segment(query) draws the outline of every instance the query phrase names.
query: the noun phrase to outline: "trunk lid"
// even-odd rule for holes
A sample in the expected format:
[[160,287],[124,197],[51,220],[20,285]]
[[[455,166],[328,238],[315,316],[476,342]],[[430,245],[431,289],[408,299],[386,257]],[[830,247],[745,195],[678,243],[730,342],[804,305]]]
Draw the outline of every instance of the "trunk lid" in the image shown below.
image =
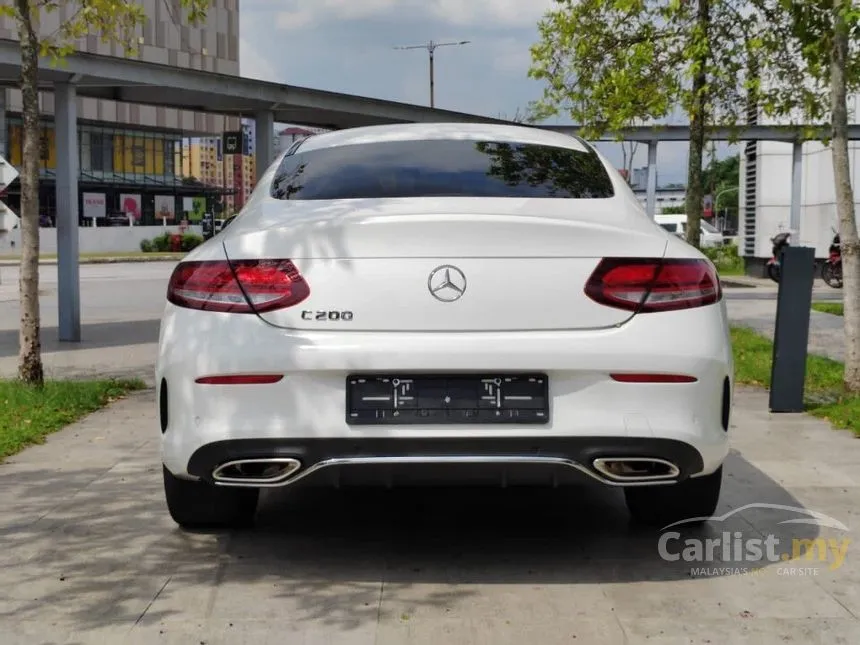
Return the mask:
[[385,331],[501,331],[590,329],[617,326],[629,319],[632,313],[598,304],[584,293],[586,282],[603,257],[663,257],[667,241],[650,221],[628,210],[616,200],[487,200],[457,199],[440,209],[441,199],[413,200],[392,204],[392,200],[365,205],[337,202],[306,204],[284,202],[266,203],[260,217],[240,218],[226,230],[225,251],[231,260],[250,258],[291,259],[310,286],[310,296],[295,307],[260,314],[265,321],[284,328],[302,330]]

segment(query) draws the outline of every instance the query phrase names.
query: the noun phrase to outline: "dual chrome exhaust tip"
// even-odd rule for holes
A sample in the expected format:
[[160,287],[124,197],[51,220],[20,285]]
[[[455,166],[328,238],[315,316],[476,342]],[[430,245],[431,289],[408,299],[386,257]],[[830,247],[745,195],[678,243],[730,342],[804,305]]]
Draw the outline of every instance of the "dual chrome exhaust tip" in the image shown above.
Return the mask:
[[538,464],[550,466],[563,466],[579,470],[605,484],[616,486],[627,486],[653,484],[671,484],[680,477],[680,468],[666,459],[645,457],[606,457],[593,459],[591,468],[567,458],[544,456],[471,456],[452,455],[415,457],[377,456],[335,458],[316,463],[303,469],[301,460],[291,457],[274,457],[231,460],[216,467],[211,476],[215,484],[225,486],[270,487],[286,486],[315,472],[331,466],[417,464],[496,464],[509,465]]
[[257,459],[245,459],[230,461],[222,464],[213,470],[212,477],[216,484],[238,486],[273,486],[282,484],[301,468],[301,462],[294,458],[259,458]]
[[595,459],[592,464],[595,470],[605,477],[616,482],[627,482],[634,483],[666,480],[670,481],[678,478],[681,470],[673,463],[663,459],[638,457],[613,457]]

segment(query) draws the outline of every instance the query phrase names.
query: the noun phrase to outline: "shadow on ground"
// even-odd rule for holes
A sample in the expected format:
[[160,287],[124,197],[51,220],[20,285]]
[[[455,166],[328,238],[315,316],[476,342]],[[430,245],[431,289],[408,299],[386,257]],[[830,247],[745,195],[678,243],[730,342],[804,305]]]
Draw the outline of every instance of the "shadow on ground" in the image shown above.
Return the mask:
[[[110,348],[155,343],[158,339],[160,319],[120,322],[92,323],[83,324],[81,328],[82,341],[78,343],[60,342],[57,327],[43,327],[41,331],[42,351],[46,353],[91,349]],[[10,357],[18,355],[18,329],[0,330],[0,357]]]
[[[204,614],[235,611],[239,597],[255,616],[263,608],[346,630],[382,619],[381,591],[419,606],[457,607],[479,592],[473,585],[535,585],[687,580],[695,563],[663,560],[656,549],[659,532],[630,526],[620,490],[590,484],[570,489],[338,490],[267,491],[262,498],[255,529],[239,532],[207,533],[182,532],[171,522],[163,503],[160,468],[141,458],[105,471],[26,469],[12,473],[0,466],[0,489],[20,491],[2,513],[0,567],[0,622],[58,620],[78,630],[179,620],[205,620]],[[755,501],[802,507],[795,498],[735,452],[729,456],[720,513]],[[776,535],[784,544],[794,538],[812,539],[818,535],[817,525],[779,524],[786,516],[753,510],[697,529],[680,529],[684,537],[719,537],[723,530],[742,531],[745,537]],[[719,560],[702,566],[744,566]]]

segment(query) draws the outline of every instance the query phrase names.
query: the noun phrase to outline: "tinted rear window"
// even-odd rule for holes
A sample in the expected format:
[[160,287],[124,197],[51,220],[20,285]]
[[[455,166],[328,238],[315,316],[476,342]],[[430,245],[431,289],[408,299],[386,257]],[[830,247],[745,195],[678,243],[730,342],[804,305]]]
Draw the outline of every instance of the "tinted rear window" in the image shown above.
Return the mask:
[[581,151],[557,147],[519,143],[465,140],[418,140],[360,144],[302,151],[286,156],[276,172],[271,194],[278,199],[306,200],[425,197],[604,198],[612,197],[614,193],[611,180],[600,159],[592,150]]

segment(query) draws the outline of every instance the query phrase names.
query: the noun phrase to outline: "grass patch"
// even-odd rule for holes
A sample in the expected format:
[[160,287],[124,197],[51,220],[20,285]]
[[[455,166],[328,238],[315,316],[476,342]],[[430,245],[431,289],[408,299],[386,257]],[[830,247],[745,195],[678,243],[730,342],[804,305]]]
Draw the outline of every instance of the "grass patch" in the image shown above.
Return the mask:
[[812,304],[812,309],[819,312],[842,316],[844,315],[844,307],[843,303],[827,302],[817,302]]
[[[860,436],[860,397],[845,394],[843,382],[844,365],[840,362],[814,355],[808,355],[805,383],[805,404],[808,412],[815,416],[828,420],[836,427],[850,429]],[[773,345],[769,339],[748,328],[734,326],[731,331],[735,364],[736,381],[743,384],[770,387]]]
[[140,380],[60,381],[46,381],[43,388],[34,388],[16,380],[0,380],[0,460],[17,452],[32,444],[42,443],[46,436],[123,396],[130,391],[142,389],[146,385]]

